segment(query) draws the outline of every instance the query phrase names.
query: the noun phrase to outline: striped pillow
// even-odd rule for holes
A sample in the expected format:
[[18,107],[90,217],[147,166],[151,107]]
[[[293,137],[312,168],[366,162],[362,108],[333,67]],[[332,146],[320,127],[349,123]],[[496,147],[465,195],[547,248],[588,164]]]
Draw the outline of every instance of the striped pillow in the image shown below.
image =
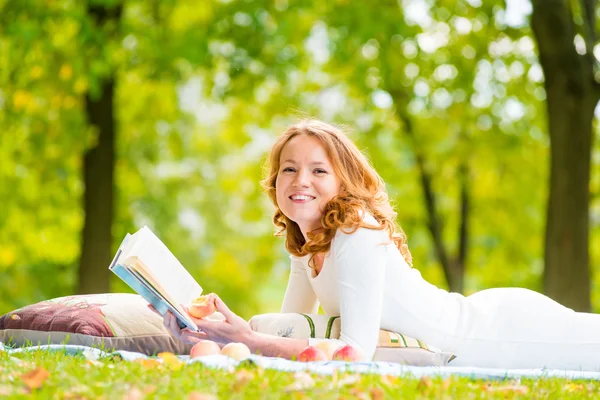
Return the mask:
[[379,336],[378,347],[388,347],[393,348],[398,347],[402,348],[403,347],[420,348],[433,351],[441,351],[433,346],[430,346],[417,339],[403,335],[402,334],[385,330],[379,330]]
[[[338,339],[340,335],[340,327],[341,325],[339,316],[333,316],[331,317],[321,314],[279,313],[271,313],[253,316],[249,322],[252,329],[259,332],[283,337],[304,338],[315,338]],[[434,352],[441,352],[441,350],[433,346],[426,344],[419,340],[398,333],[380,329],[379,333],[378,348],[418,348]]]

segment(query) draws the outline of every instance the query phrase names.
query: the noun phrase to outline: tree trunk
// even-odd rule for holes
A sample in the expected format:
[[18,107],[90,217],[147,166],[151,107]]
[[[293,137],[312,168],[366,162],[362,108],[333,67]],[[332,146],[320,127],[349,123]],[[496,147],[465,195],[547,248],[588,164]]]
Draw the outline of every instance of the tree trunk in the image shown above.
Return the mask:
[[595,107],[598,100],[598,90],[593,74],[593,61],[589,55],[578,55],[573,44],[575,33],[574,23],[569,4],[564,1],[535,0],[532,15],[532,27],[538,43],[539,57],[544,73],[547,98],[548,125],[550,140],[550,171],[545,242],[545,261],[544,290],[547,295],[564,305],[579,311],[590,311],[589,226],[589,190],[592,141],[592,125]]
[[115,134],[113,110],[113,100],[114,84],[112,80],[104,84],[101,97],[96,100],[86,97],[86,106],[89,122],[98,129],[99,134],[97,146],[87,152],[84,158],[84,178],[85,186],[84,199],[85,219],[82,242],[82,250],[79,269],[78,282],[78,293],[104,293],[109,292],[109,266],[111,258],[113,199],[115,152]]
[[[82,238],[82,248],[79,267],[77,293],[81,294],[94,293],[105,293],[110,291],[110,272],[108,268],[112,258],[111,244],[112,240],[112,232],[115,156],[114,79],[111,75],[103,80],[100,94],[97,98],[89,93],[86,96],[86,111],[88,122],[98,131],[98,138],[97,145],[86,153],[84,157],[83,176],[84,180],[84,207],[85,217]],[[100,27],[109,19],[119,20],[121,12],[121,5],[109,10],[100,6],[88,6],[88,13]]]

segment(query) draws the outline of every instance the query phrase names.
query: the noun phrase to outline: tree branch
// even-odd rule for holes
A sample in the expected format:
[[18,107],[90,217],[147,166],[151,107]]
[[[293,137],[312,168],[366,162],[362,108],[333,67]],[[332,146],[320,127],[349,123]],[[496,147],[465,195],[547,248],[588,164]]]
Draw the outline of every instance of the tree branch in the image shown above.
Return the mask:
[[450,286],[452,286],[452,272],[450,271],[449,258],[442,237],[443,225],[439,217],[437,209],[437,203],[434,191],[432,187],[432,179],[431,175],[427,170],[426,165],[422,151],[418,145],[411,120],[408,115],[398,110],[397,115],[403,123],[405,127],[405,132],[411,140],[413,145],[413,149],[423,191],[428,218],[428,227],[433,239],[435,251],[444,271],[447,280]]
[[457,264],[464,266],[466,261],[469,233],[468,228],[468,221],[470,213],[470,194],[468,190],[469,172],[469,168],[466,161],[463,161],[459,167],[459,176],[461,188],[460,198],[461,200],[460,218],[461,217],[459,228],[459,242],[457,258]]
[[593,66],[597,64],[597,62],[593,53],[594,48],[597,38],[595,26],[595,20],[596,18],[595,13],[597,0],[580,0],[581,7],[582,11],[582,15],[584,23],[583,25],[584,39],[586,46],[586,54],[588,61]]

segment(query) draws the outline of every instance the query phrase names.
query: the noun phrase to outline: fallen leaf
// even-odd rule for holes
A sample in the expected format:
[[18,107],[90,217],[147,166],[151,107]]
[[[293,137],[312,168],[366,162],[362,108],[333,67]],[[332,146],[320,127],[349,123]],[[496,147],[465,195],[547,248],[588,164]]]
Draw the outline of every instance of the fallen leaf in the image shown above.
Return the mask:
[[294,375],[294,382],[286,387],[284,391],[288,392],[293,391],[299,391],[308,389],[314,387],[315,383],[312,377],[308,373],[302,372],[296,372]]
[[390,387],[394,387],[399,385],[400,383],[400,378],[397,376],[388,375],[384,375],[380,377],[380,382],[386,386]]
[[352,387],[354,388],[350,389],[350,393],[356,398],[362,400],[368,400],[369,398],[369,396],[361,389],[357,387]]
[[157,354],[158,357],[163,360],[164,363],[170,367],[174,369],[180,369],[183,364],[183,363],[177,356],[172,353],[168,352],[162,352]]
[[370,388],[370,396],[372,400],[381,400],[385,398],[383,389],[374,387],[376,388]]
[[143,367],[148,368],[155,368],[161,365],[162,365],[162,363],[156,359],[138,359],[135,361],[143,366]]
[[98,367],[99,367],[106,365],[102,362],[95,360],[87,360],[88,365]]
[[149,385],[143,389],[143,393],[146,395],[154,393],[156,391],[157,387],[156,385]]
[[487,391],[494,392],[515,392],[521,394],[527,394],[529,390],[529,388],[525,386],[521,385],[506,385],[502,386],[490,386],[486,388]]
[[433,383],[430,377],[424,376],[419,380],[417,387],[417,390],[422,391],[423,391],[432,387]]
[[218,400],[218,397],[213,394],[205,393],[193,392],[188,395],[187,400]]
[[264,390],[268,388],[269,386],[269,381],[268,379],[264,379],[260,385],[259,388],[260,390]]
[[584,391],[585,389],[584,385],[583,384],[579,384],[569,383],[564,386],[565,390],[569,392],[575,392]]
[[444,390],[444,391],[448,390],[451,385],[452,379],[452,377],[449,377],[445,379],[442,384],[442,390]]
[[87,397],[84,396],[80,394],[67,392],[67,393],[62,394],[61,397],[62,400],[87,400]]
[[241,369],[243,370],[238,370],[235,375],[235,380],[233,383],[232,388],[234,391],[238,391],[243,387],[250,381],[254,379],[255,375],[251,372],[245,369]]
[[21,378],[25,384],[29,389],[37,389],[41,387],[45,381],[49,378],[50,374],[45,368],[39,367],[21,375]]
[[87,398],[83,393],[88,392],[89,392],[89,390],[86,386],[85,388],[80,386],[73,389],[64,393],[61,395],[61,399],[66,400],[83,400]]
[[338,386],[343,386],[347,385],[354,384],[360,381],[361,377],[358,373],[353,375],[347,375],[341,378],[338,382]]
[[144,396],[142,392],[136,387],[132,387],[125,395],[122,400],[139,400],[144,398]]
[[354,374],[350,375],[345,375],[342,377],[338,379],[333,380],[332,383],[328,386],[332,389],[337,388],[354,384],[360,381],[360,377],[361,378],[359,374]]
[[0,385],[0,396],[8,396],[12,394],[13,394],[13,387],[9,385]]

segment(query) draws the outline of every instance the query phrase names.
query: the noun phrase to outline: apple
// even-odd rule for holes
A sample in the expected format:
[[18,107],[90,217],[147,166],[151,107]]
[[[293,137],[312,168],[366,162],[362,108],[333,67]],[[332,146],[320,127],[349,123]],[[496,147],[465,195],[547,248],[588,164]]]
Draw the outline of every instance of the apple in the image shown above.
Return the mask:
[[246,345],[242,343],[233,342],[225,345],[221,350],[220,354],[222,354],[232,358],[238,361],[245,359],[251,355],[251,353],[249,349]]
[[217,343],[209,340],[202,340],[193,346],[190,352],[190,358],[194,358],[202,356],[220,354],[221,349]]
[[297,361],[305,362],[318,361],[328,361],[327,355],[324,351],[319,348],[315,346],[307,346],[303,351],[299,353],[297,357]]
[[209,293],[211,294],[201,296],[193,300],[190,306],[189,305],[188,313],[192,316],[199,319],[206,317],[212,314],[216,311],[216,302],[215,304],[216,297],[213,293]]
[[330,340],[326,340],[319,342],[314,346],[322,350],[327,356],[327,360],[332,360],[334,352],[341,346],[340,344],[334,341]]
[[348,344],[341,347],[334,352],[332,359],[335,360],[346,361],[353,362],[362,360],[363,354],[360,349],[349,344]]

